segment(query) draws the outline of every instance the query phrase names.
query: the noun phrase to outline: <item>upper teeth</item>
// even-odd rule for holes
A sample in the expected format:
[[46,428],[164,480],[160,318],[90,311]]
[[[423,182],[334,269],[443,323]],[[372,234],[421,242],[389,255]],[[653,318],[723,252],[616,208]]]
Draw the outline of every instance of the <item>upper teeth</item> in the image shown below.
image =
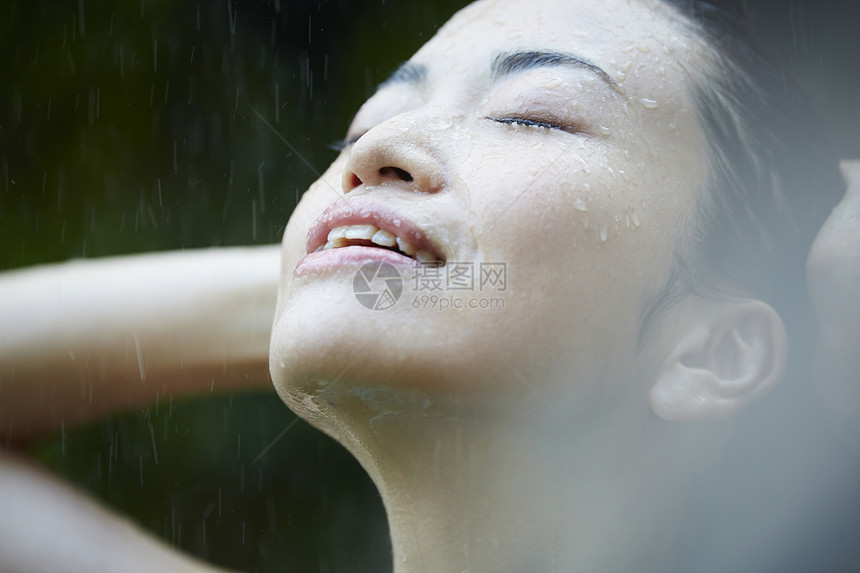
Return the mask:
[[428,251],[420,250],[408,241],[387,231],[379,229],[373,225],[366,224],[349,225],[333,228],[327,236],[328,242],[321,248],[328,249],[346,246],[351,239],[358,240],[367,240],[384,247],[392,247],[396,245],[398,249],[408,256],[413,257],[420,262],[427,263],[437,261],[436,257]]
[[375,234],[371,237],[371,241],[377,244],[388,247],[393,247],[396,243],[397,237],[391,233],[387,231],[381,230],[377,230]]
[[411,256],[417,253],[417,248],[407,241],[398,236],[396,239],[397,245],[399,249],[409,256]]

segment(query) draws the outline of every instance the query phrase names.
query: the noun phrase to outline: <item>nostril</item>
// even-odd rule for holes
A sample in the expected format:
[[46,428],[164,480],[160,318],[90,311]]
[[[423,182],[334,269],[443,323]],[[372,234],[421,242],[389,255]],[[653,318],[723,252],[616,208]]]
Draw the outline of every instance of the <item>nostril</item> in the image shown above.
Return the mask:
[[410,173],[400,168],[394,167],[384,167],[379,169],[379,172],[382,177],[386,177],[392,175],[405,182],[412,182],[413,178]]
[[352,173],[350,181],[350,189],[354,189],[361,185],[362,184],[362,180],[354,173]]

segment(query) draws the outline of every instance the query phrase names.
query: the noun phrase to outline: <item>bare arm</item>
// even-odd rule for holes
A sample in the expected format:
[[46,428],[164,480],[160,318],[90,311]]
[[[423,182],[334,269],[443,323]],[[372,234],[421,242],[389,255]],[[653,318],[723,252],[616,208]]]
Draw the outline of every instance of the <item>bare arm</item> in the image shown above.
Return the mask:
[[276,294],[279,265],[277,246],[246,248],[211,249],[67,262],[0,275],[0,438],[25,439],[115,410],[141,406],[169,396],[229,389],[269,386],[268,345]]
[[32,463],[17,457],[0,453],[0,570],[9,573],[53,573],[61,571],[68,573],[141,573],[155,571],[170,573],[213,573],[221,571],[182,554],[143,532],[128,520],[106,510],[95,502],[49,475]]

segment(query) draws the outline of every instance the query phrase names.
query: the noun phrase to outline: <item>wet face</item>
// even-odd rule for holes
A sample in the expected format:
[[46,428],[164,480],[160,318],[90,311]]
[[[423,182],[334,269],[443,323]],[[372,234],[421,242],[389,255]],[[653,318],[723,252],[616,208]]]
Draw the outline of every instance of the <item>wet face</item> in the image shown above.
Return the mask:
[[[704,145],[687,85],[687,71],[698,65],[695,49],[664,7],[630,0],[489,0],[475,3],[458,14],[358,111],[346,137],[354,141],[304,196],[285,231],[281,285],[272,341],[272,373],[281,396],[306,413],[320,406],[314,400],[324,387],[410,389],[432,396],[457,396],[457,402],[543,399],[575,401],[611,395],[620,388],[607,381],[629,381],[638,370],[637,333],[643,303],[666,276],[704,174]],[[385,310],[366,309],[353,294],[357,269],[373,259],[389,262],[403,277],[404,291],[397,303]],[[453,291],[444,280],[456,263],[464,263],[475,279],[472,287]],[[416,277],[431,277],[434,268],[415,259],[443,261],[441,291]],[[492,279],[504,267],[505,288]]]

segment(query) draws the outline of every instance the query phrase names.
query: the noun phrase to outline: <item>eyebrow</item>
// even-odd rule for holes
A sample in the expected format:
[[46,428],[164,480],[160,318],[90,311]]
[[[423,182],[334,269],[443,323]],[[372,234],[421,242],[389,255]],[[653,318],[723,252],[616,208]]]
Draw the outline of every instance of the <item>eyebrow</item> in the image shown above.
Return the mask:
[[379,89],[393,84],[417,84],[426,79],[428,72],[426,66],[409,62],[404,62],[383,82],[379,85]]
[[619,84],[604,70],[592,62],[580,56],[561,52],[540,50],[538,51],[521,51],[507,54],[503,53],[498,55],[493,62],[491,70],[495,80],[529,70],[545,67],[555,67],[564,66],[588,70],[594,73],[614,90],[618,90]]
[[[555,51],[537,50],[535,51],[520,51],[512,53],[502,53],[495,58],[491,66],[491,73],[494,80],[526,71],[546,67],[552,67],[565,66],[588,70],[595,74],[617,92],[621,85],[601,68],[585,58],[577,55]],[[379,84],[378,89],[398,84],[406,84],[415,85],[425,80],[429,72],[425,65],[412,63],[407,61],[401,64],[386,80]]]

